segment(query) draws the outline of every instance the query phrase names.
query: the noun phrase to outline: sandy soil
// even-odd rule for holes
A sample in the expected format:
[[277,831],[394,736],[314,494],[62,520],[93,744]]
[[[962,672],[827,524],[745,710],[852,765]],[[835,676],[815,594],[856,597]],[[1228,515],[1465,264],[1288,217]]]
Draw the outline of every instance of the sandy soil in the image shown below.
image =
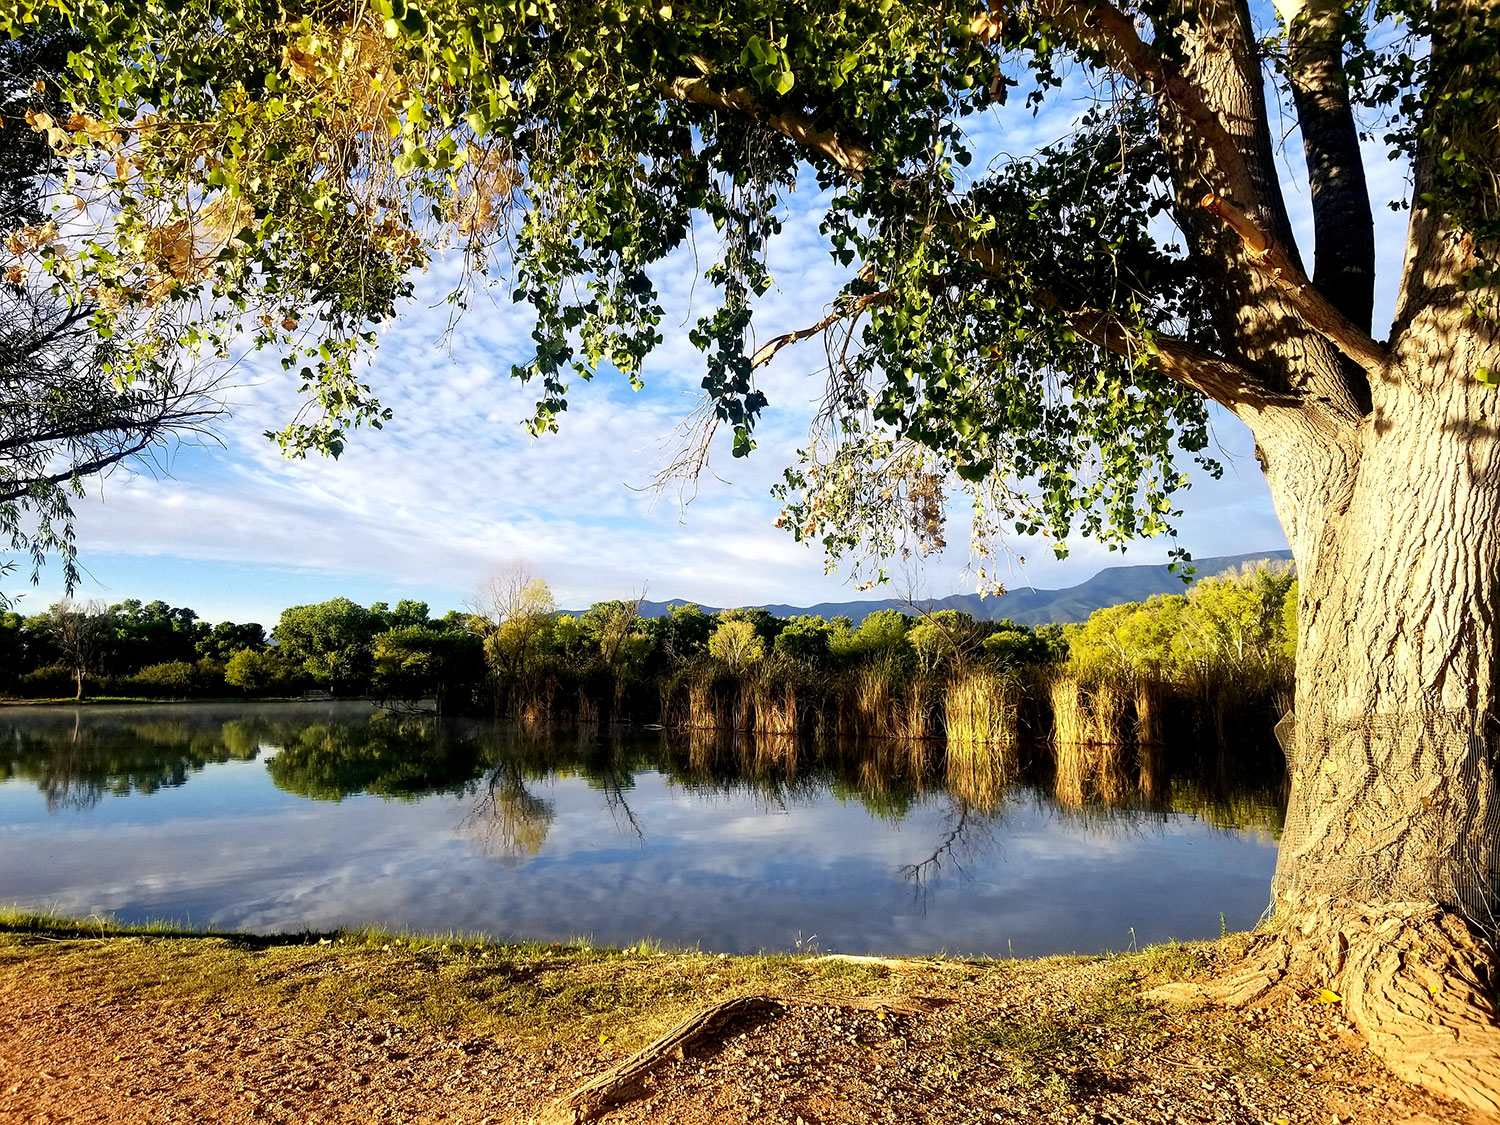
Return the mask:
[[[793,1003],[780,1015],[731,1029],[685,1058],[664,1061],[642,1095],[607,1114],[606,1121],[692,1125],[750,1122],[790,1125],[878,1122],[965,1123],[1018,1122],[1176,1125],[1233,1122],[1297,1125],[1471,1122],[1470,1116],[1394,1079],[1367,1054],[1336,1006],[1289,994],[1251,1011],[1162,1011],[1119,989],[1120,961],[1046,962],[1001,973],[928,971],[918,991],[905,986],[900,965],[888,969],[891,995],[919,996],[932,1010],[919,1016]],[[528,1121],[554,1098],[628,1055],[610,1042],[528,1045],[409,1030],[387,1021],[303,1020],[286,1008],[176,1002],[161,1006],[100,997],[84,986],[34,970],[0,977],[0,1123],[102,1122],[471,1123]],[[990,1038],[981,1029],[1017,1027],[1027,1032]],[[1099,1006],[1099,988],[1123,1001]]]

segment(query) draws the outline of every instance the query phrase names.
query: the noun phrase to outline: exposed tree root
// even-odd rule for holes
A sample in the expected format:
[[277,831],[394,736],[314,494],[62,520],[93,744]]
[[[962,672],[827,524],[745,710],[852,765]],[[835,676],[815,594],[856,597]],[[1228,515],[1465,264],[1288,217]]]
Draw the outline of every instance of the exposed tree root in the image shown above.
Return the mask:
[[640,1095],[647,1075],[668,1058],[681,1058],[708,1039],[719,1036],[731,1025],[762,1021],[792,1006],[836,1007],[853,1010],[888,1010],[906,1014],[922,1014],[929,1006],[908,999],[883,997],[849,998],[810,996],[792,998],[763,995],[733,997],[699,1011],[632,1056],[555,1100],[541,1114],[536,1125],[583,1125],[596,1119],[614,1106]]
[[1280,990],[1312,995],[1325,988],[1339,997],[1348,1018],[1366,1038],[1371,1049],[1396,1076],[1476,1110],[1500,1116],[1500,1013],[1495,986],[1500,982],[1494,950],[1461,919],[1428,904],[1399,904],[1362,911],[1311,911],[1303,924],[1260,936],[1233,970],[1211,982],[1172,984],[1150,991],[1149,998],[1179,1002],[1203,1002],[1239,1007],[1261,1002]]

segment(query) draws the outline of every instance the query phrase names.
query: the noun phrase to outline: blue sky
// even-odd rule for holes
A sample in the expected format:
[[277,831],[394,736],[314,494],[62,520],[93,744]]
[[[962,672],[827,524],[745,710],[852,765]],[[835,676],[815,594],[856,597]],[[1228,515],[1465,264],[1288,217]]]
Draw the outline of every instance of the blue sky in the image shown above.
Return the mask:
[[[771,526],[779,508],[767,491],[803,443],[822,384],[818,341],[783,350],[760,378],[771,401],[752,458],[734,461],[723,444],[691,505],[647,487],[669,451],[671,430],[693,405],[702,363],[685,336],[709,292],[700,279],[694,303],[694,258],[686,250],[655,274],[666,303],[665,342],[645,368],[646,389],[636,394],[621,378],[575,389],[560,433],[533,441],[522,428],[531,397],[507,375],[528,344],[529,320],[501,289],[478,299],[445,344],[448,309],[440,301],[458,277],[456,263],[437,261],[400,317],[385,330],[368,379],[396,418],[381,431],[361,431],[340,460],[285,461],[261,433],[284,424],[297,409],[295,390],[273,357],[259,357],[237,372],[220,446],[179,447],[162,459],[163,472],[114,472],[78,504],[78,540],[86,575],[78,597],[163,599],[209,618],[274,622],[281,607],[343,595],[362,602],[420,597],[438,611],[463,605],[488,577],[519,562],[548,580],[563,607],[643,593],[720,605],[841,600],[859,596],[843,572],[825,576],[822,554]],[[1226,471],[1222,481],[1200,480],[1183,498],[1178,542],[1199,557],[1285,547],[1247,430],[1229,415],[1215,412],[1214,433]],[[761,302],[756,321],[760,340],[816,321],[848,273],[830,259],[817,229],[824,201],[810,185],[789,197],[785,232],[769,253],[775,287]],[[1103,566],[1163,561],[1170,543],[1139,542],[1124,557],[1079,538],[1066,561],[1055,561],[1049,544],[1016,537],[1009,586],[1047,588],[1079,583]],[[1404,173],[1377,144],[1366,149],[1381,253],[1375,335],[1389,322],[1406,220],[1381,206],[1404,193]],[[966,522],[956,508],[949,549],[902,576],[895,593],[928,598],[969,590]],[[982,124],[997,151],[1021,152],[1065,134],[1082,103],[1062,98],[1038,118],[1016,115]],[[1299,138],[1292,132],[1282,148],[1290,203],[1306,260],[1313,249]],[[21,601],[22,612],[38,611],[62,594],[55,568]],[[711,245],[699,236],[699,263],[710,261]]]

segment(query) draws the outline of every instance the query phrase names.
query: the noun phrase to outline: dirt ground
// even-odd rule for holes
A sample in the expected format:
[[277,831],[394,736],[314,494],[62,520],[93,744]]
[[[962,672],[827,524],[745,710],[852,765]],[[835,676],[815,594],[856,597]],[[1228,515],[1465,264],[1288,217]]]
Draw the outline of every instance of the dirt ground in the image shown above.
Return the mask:
[[[1020,962],[878,962],[781,965],[776,970],[783,1010],[730,1028],[680,1058],[665,1058],[636,1097],[612,1109],[602,1120],[621,1123],[824,1125],[882,1122],[966,1125],[984,1122],[1311,1125],[1466,1122],[1477,1120],[1395,1079],[1369,1056],[1335,1004],[1290,994],[1248,1011],[1165,1009],[1142,997],[1144,987],[1165,978],[1209,971],[1228,954],[1211,946],[1206,952]],[[602,1021],[557,1019],[555,1035],[484,1023],[472,1014],[408,1019],[416,995],[375,999],[375,985],[362,985],[361,1005],[308,1007],[291,994],[214,984],[174,991],[166,979],[135,988],[120,961],[105,961],[108,941],[0,933],[0,1123],[210,1123],[527,1122],[576,1085],[625,1058],[690,1011],[748,987],[706,955],[667,955],[593,965],[589,972],[662,976],[691,969],[695,994],[648,1006],[617,1040]],[[303,990],[355,968],[320,950],[322,960],[299,962]],[[876,1006],[882,997],[921,1002],[923,1014],[841,1006],[851,997]],[[463,963],[476,986],[505,968],[484,952]],[[532,984],[552,972],[552,996],[574,969],[556,959],[530,972]]]

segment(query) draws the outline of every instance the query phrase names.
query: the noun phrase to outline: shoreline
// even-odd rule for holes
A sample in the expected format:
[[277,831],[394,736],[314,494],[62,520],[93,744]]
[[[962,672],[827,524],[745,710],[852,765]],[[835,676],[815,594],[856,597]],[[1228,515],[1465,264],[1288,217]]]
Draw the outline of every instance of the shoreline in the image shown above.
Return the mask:
[[900,1122],[1197,1122],[1464,1121],[1463,1113],[1393,1078],[1369,1053],[1336,1006],[1289,994],[1247,1011],[1162,1006],[1146,995],[1156,985],[1213,975],[1242,951],[1246,935],[1099,956],[1012,960],[789,954],[737,956],[644,943],[624,950],[577,944],[505,944],[477,935],[401,935],[375,930],[279,935],[207,932],[11,913],[0,922],[0,1122],[77,1120],[524,1122],[557,1113],[567,1097],[693,1017],[729,1000],[750,998],[676,1052],[654,1057],[605,1114],[610,1122]]

